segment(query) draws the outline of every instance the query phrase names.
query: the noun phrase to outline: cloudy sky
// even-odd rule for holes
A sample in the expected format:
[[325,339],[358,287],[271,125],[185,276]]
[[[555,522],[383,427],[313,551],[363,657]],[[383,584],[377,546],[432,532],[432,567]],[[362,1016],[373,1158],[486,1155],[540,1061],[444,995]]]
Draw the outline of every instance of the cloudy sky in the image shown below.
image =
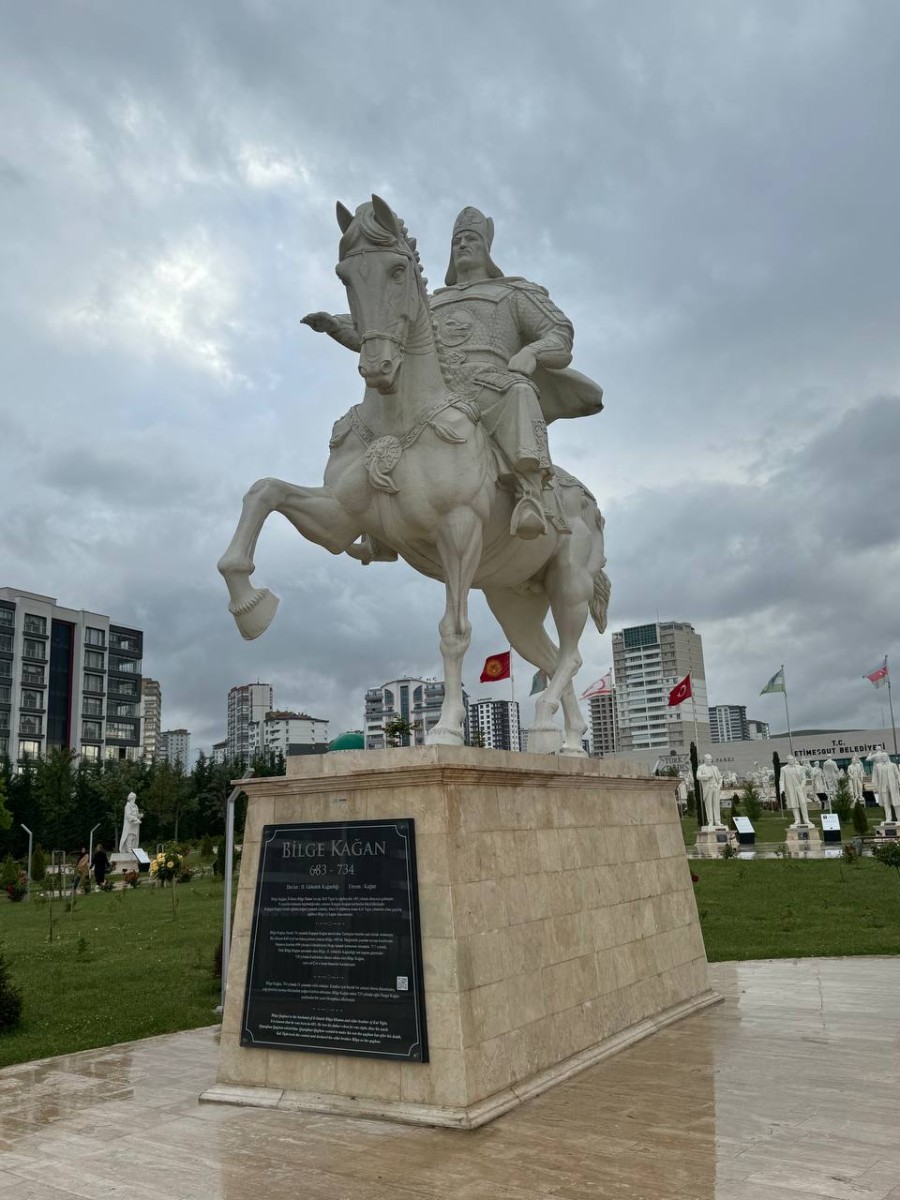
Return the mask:
[[[576,325],[575,366],[605,387],[606,410],[600,416],[551,428],[552,455],[591,486],[607,516],[612,629],[657,618],[687,620],[703,635],[710,702],[748,704],[751,717],[782,721],[781,698],[757,693],[784,661],[795,727],[881,725],[883,695],[860,678],[887,653],[899,656],[900,528],[897,511],[900,434],[900,274],[896,116],[900,109],[900,8],[891,0],[673,2],[357,0],[331,5],[303,0],[1,0],[0,239],[0,482],[0,584],[36,590],[146,630],[145,672],[162,680],[165,726],[188,725],[198,747],[224,736],[226,689],[237,682],[272,681],[278,703],[330,718],[333,730],[360,725],[363,689],[403,673],[441,675],[436,632],[442,593],[402,564],[362,566],[306,543],[276,515],[259,541],[256,578],[283,598],[276,622],[260,641],[240,641],[214,564],[229,540],[246,486],[262,475],[320,483],[332,421],[362,396],[352,354],[297,323],[309,309],[346,310],[336,276],[336,198],[352,208],[377,191],[407,220],[433,284],[442,281],[452,220],[463,204],[476,204],[496,219],[495,258],[505,271],[542,282]],[[466,680],[474,695],[483,656],[504,647],[501,633],[478,596]],[[610,639],[591,630],[584,639],[581,689],[610,666]],[[521,699],[531,670],[519,664]]]

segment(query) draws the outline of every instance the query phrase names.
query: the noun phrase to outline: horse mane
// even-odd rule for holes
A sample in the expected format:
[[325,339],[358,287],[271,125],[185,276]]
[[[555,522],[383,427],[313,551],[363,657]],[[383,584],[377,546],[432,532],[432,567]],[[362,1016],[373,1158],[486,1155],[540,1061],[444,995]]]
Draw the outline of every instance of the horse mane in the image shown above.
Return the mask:
[[369,201],[358,207],[352,221],[340,239],[338,253],[341,262],[349,252],[357,247],[362,241],[383,248],[397,247],[406,250],[411,250],[418,261],[418,256],[415,252],[415,241],[408,238],[406,226],[398,218],[398,222],[405,236],[405,246],[392,232],[385,229],[376,218],[373,204]]

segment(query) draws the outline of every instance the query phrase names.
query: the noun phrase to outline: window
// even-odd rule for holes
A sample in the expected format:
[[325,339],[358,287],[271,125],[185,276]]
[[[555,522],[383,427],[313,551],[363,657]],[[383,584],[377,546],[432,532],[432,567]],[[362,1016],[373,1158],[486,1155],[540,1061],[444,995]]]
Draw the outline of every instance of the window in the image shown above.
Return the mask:
[[105,647],[105,630],[88,627],[85,630],[85,643],[90,646],[100,647],[101,648]]
[[124,673],[137,673],[140,669],[140,664],[139,660],[117,658],[110,656],[109,670]]
[[140,643],[138,638],[129,635],[111,632],[110,635],[110,648],[127,652],[132,652],[136,653],[140,651]]
[[103,717],[103,702],[101,698],[97,697],[84,697],[82,704],[82,712],[84,716],[91,717]]
[[98,721],[84,720],[82,726],[82,736],[83,740],[100,742],[102,739],[102,724]]
[[9,745],[8,737],[0,736],[0,756],[4,756],[8,755]]
[[27,634],[34,634],[46,636],[47,629],[45,617],[30,614],[26,614],[24,618],[24,632]]
[[15,615],[14,610],[5,608],[0,608],[0,627],[14,627]]
[[8,661],[0,660],[0,679],[7,680],[12,678],[11,664]]
[[89,692],[93,692],[102,694],[104,690],[104,681],[103,676],[84,673],[84,691]]
[[0,714],[0,732],[8,733],[10,725],[10,714],[3,710]]
[[110,679],[110,688],[111,692],[121,696],[137,696],[138,693],[136,681],[116,679]]
[[12,653],[13,649],[13,639],[12,635],[6,634],[0,634],[0,651]]
[[135,703],[116,703],[111,706],[110,715],[118,717],[134,717],[138,716],[138,705]]
[[41,742],[38,740],[24,740],[20,739],[19,744],[19,759],[26,757],[24,756],[37,757],[41,755]]
[[107,737],[111,738],[127,740],[136,740],[137,726],[130,723],[113,721],[107,721]]
[[43,709],[43,694],[39,691],[23,688],[21,694],[21,707],[24,709]]
[[45,649],[45,645],[42,641],[37,641],[26,638],[23,644],[23,653],[24,657],[45,661],[46,657]]
[[96,745],[84,745],[81,751],[82,756],[85,760],[94,762],[99,761],[100,753],[100,747]]
[[42,723],[42,717],[34,715],[22,714],[20,717],[20,734],[34,736],[41,736],[43,732]]
[[10,703],[11,699],[11,688],[7,685],[0,685],[0,702]]
[[85,659],[84,664],[87,669],[94,670],[98,670],[102,671],[104,668],[104,656],[102,652],[91,650],[85,651]]

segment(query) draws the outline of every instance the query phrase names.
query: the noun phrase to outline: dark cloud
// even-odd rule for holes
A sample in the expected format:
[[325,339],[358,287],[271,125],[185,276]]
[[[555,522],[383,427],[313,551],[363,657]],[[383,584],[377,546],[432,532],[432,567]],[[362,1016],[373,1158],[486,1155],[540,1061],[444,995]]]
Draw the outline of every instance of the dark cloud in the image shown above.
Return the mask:
[[[163,680],[166,722],[189,724],[200,743],[223,734],[226,688],[258,676],[276,683],[278,702],[314,710],[339,726],[359,724],[363,688],[404,670],[436,674],[441,591],[402,566],[362,568],[307,544],[275,517],[260,538],[257,577],[284,597],[267,637],[245,645],[232,626],[215,568],[250,482],[264,474],[318,483],[332,421],[360,396],[351,355],[296,324],[305,310],[344,307],[336,278],[334,199],[354,206],[374,190],[387,196],[418,237],[432,283],[442,280],[451,219],[464,203],[477,203],[496,218],[495,256],[505,269],[543,282],[576,323],[576,366],[604,384],[608,409],[598,418],[552,429],[554,455],[592,486],[607,512],[614,627],[656,616],[691,620],[704,636],[711,699],[747,703],[782,660],[790,666],[797,723],[869,724],[878,717],[858,675],[894,645],[898,558],[892,499],[898,444],[895,196],[900,15],[889,1],[805,0],[731,8],[639,0],[626,6],[580,0],[509,5],[298,5],[280,0],[162,0],[154,5],[5,3],[0,51],[0,210],[2,214],[0,459],[5,503],[0,532],[0,581],[56,594],[66,603],[101,609],[147,629],[147,670]],[[468,680],[501,637],[478,597]],[[587,635],[585,676],[600,676],[610,661],[608,636]]]

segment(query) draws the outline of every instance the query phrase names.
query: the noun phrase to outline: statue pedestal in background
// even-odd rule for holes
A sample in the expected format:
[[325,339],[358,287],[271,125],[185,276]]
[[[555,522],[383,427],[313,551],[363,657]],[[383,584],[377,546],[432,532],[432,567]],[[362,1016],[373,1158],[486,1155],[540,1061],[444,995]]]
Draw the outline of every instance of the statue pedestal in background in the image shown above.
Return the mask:
[[[708,983],[705,951],[671,781],[630,774],[630,763],[438,746],[289,757],[286,775],[245,782],[249,798],[216,1083],[201,1099],[459,1128],[476,1128],[608,1055],[717,1000]],[[397,838],[414,847],[408,876],[397,868],[405,853]],[[412,936],[392,939],[391,930],[409,918]],[[420,942],[420,977],[405,965]]]
[[733,834],[724,825],[703,827],[697,833],[695,845],[699,856],[704,857],[716,857],[721,855],[727,845],[735,845],[736,840]]
[[876,838],[893,839],[897,839],[900,826],[897,822],[889,821],[884,821],[875,827],[874,834]]
[[818,848],[821,843],[821,836],[818,829],[811,824],[805,825],[789,826],[786,832],[785,846],[788,854],[802,854]]

